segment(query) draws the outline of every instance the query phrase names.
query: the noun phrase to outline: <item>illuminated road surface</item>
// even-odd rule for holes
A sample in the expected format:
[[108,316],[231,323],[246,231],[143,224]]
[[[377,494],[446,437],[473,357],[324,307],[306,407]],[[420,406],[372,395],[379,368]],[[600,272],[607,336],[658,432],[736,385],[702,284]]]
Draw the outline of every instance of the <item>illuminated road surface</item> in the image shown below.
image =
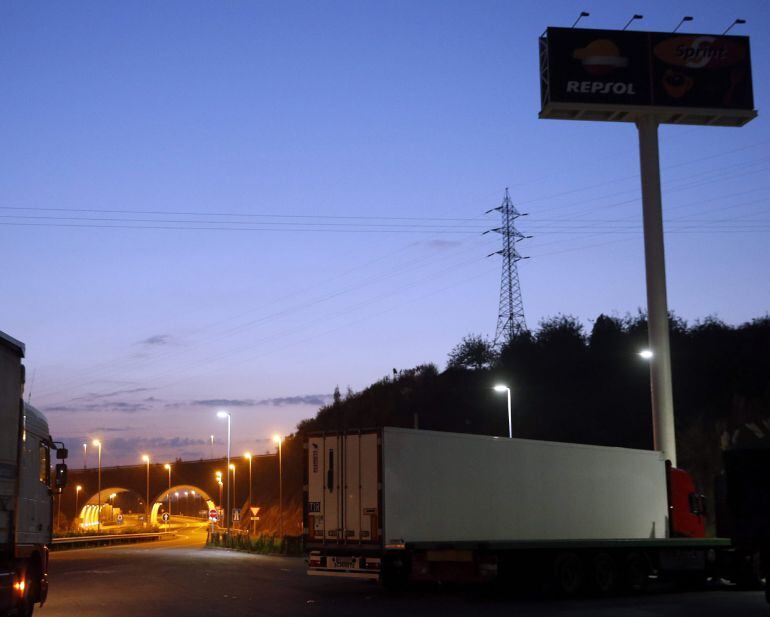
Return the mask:
[[177,540],[52,553],[49,603],[37,614],[44,617],[177,617],[323,615],[342,617],[418,615],[448,617],[458,615],[523,617],[547,615],[621,617],[686,616],[709,617],[770,615],[770,607],[760,592],[714,591],[679,593],[655,593],[642,596],[570,601],[499,598],[478,588],[453,591],[435,588],[411,591],[391,596],[372,583],[306,576],[302,559],[260,556],[203,548],[204,532],[199,529],[182,530]]

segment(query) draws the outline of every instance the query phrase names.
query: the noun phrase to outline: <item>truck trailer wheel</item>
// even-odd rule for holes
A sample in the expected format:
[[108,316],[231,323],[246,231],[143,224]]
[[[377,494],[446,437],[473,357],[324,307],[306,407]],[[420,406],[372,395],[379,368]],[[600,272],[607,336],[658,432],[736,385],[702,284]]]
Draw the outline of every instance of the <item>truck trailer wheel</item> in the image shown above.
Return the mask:
[[389,591],[400,591],[406,589],[409,579],[410,567],[409,558],[405,555],[387,555],[382,559],[381,583],[384,588]]
[[577,554],[564,552],[556,555],[553,568],[554,579],[558,593],[563,596],[574,596],[579,592],[583,585],[585,577],[583,562]]
[[636,552],[631,552],[625,556],[623,572],[624,578],[624,585],[627,590],[635,592],[642,592],[646,588],[648,583],[650,570],[648,561],[642,553]]
[[591,582],[594,590],[600,594],[608,594],[613,591],[617,583],[617,570],[615,561],[609,553],[605,552],[601,552],[594,555],[591,561],[590,566]]

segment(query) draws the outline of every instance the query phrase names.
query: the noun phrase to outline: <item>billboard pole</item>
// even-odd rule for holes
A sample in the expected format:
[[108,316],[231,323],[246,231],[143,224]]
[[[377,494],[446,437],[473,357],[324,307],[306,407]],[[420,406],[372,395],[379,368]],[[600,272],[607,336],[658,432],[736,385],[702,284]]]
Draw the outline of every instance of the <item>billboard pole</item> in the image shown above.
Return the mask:
[[648,330],[649,344],[653,354],[650,360],[650,374],[653,421],[654,449],[662,451],[666,459],[671,461],[672,466],[676,466],[676,452],[671,365],[665,266],[658,137],[658,119],[652,114],[645,114],[636,120],[639,138],[645,259],[648,314]]

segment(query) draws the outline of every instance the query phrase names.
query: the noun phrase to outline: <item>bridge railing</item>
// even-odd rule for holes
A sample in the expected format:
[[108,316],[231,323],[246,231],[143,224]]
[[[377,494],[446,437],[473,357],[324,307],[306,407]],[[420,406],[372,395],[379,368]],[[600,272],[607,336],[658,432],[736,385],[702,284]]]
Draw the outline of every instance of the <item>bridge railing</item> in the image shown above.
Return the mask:
[[79,536],[55,538],[52,541],[52,550],[71,548],[84,548],[92,546],[98,546],[122,543],[130,543],[156,541],[165,536],[172,536],[175,532],[146,532],[148,533],[125,534],[105,534],[86,536]]

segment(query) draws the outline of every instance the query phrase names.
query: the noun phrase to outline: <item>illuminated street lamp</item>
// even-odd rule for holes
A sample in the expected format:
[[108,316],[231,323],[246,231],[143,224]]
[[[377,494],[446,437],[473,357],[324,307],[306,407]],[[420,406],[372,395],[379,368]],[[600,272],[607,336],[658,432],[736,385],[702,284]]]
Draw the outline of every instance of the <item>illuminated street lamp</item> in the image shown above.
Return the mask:
[[277,444],[278,448],[279,470],[279,532],[282,543],[283,540],[283,512],[282,489],[282,445],[283,437],[277,434],[273,435],[273,441]]
[[101,532],[100,531],[100,525],[101,503],[101,468],[102,446],[101,442],[96,439],[91,443],[98,448],[98,499],[97,522],[97,533]]
[[643,350],[637,353],[642,359],[646,360],[650,360],[652,359],[654,355],[652,351],[648,349]]
[[249,489],[248,506],[250,510],[252,503],[252,454],[249,452],[245,452],[244,457],[249,461]]
[[[231,414],[225,410],[221,410],[217,412],[217,417],[222,419],[227,418],[227,465],[229,470],[230,465],[231,445]],[[229,536],[231,525],[230,517],[231,518],[229,509],[230,507],[230,483],[229,472],[227,478],[227,483],[226,494],[227,498],[226,515],[226,528]]]
[[83,453],[84,451],[83,460],[83,469],[85,470],[87,467],[87,443],[84,442],[82,445],[83,445]]
[[168,472],[168,491],[167,498],[168,512],[170,517],[171,511],[171,465],[167,463],[163,466]]
[[149,455],[143,455],[142,458],[146,465],[146,491],[145,514],[145,519],[144,524],[147,525],[149,520],[149,494],[150,472],[150,459]]
[[505,385],[499,384],[494,386],[494,390],[497,392],[506,392],[507,394],[508,425],[509,427],[509,438],[512,438],[512,424],[511,401],[511,391],[509,387]]
[[80,485],[76,485],[75,489],[76,493],[75,500],[75,514],[74,519],[80,518],[78,516],[78,502],[79,494],[82,490],[82,486]]

